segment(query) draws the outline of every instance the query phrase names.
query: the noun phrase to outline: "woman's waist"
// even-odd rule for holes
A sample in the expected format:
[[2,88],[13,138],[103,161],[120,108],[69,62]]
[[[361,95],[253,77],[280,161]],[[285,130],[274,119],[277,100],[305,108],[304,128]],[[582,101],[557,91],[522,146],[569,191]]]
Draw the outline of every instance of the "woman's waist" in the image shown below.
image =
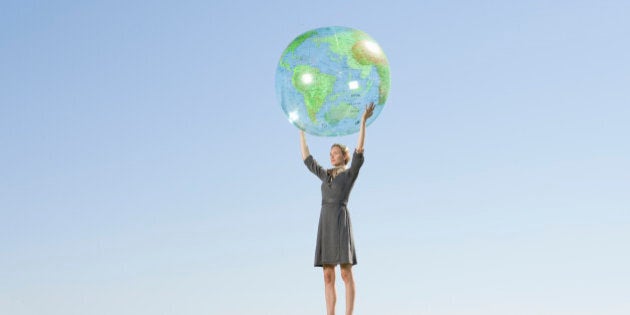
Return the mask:
[[322,199],[322,206],[347,206],[347,204],[348,200],[330,199]]

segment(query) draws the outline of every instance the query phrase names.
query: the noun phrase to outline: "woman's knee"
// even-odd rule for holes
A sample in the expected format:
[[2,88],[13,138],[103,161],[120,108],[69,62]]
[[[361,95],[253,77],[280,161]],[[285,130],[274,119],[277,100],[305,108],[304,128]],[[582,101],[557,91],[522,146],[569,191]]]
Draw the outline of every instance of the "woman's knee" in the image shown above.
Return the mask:
[[344,282],[351,282],[353,281],[352,268],[351,270],[352,266],[350,265],[343,265],[345,266],[341,266],[341,276]]
[[335,278],[335,273],[334,266],[324,266],[323,268],[324,276],[324,280],[326,284],[334,284]]

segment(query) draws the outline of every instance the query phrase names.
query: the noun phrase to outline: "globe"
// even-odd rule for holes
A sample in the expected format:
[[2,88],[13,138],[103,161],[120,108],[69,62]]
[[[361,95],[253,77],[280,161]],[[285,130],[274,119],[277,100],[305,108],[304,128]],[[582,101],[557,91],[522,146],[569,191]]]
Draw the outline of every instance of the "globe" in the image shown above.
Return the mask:
[[387,99],[390,87],[390,71],[387,58],[377,42],[366,33],[356,29],[338,26],[313,29],[297,36],[284,51],[277,66],[275,81],[276,93],[283,111],[290,123],[310,134],[318,136],[341,136],[359,132],[361,118],[366,106],[373,102],[375,106],[373,114],[366,122],[367,126],[375,120],[383,109]]

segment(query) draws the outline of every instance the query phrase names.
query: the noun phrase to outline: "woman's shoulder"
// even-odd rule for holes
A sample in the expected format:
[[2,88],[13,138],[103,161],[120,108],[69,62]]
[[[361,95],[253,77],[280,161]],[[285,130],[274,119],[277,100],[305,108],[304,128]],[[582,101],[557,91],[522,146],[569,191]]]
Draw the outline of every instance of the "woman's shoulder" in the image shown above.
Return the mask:
[[364,150],[361,150],[355,149],[353,153],[353,159],[357,158],[362,159],[364,158]]

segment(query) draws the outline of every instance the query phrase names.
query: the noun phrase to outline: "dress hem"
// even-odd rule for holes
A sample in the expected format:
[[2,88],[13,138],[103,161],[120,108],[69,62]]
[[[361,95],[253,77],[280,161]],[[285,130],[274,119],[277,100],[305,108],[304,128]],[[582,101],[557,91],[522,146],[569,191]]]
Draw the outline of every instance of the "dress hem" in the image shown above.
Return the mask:
[[357,262],[351,263],[353,262],[344,262],[338,263],[340,262],[337,262],[333,263],[327,263],[315,264],[314,267],[323,267],[325,265],[331,265],[335,266],[340,265],[350,265],[354,266],[357,265]]

